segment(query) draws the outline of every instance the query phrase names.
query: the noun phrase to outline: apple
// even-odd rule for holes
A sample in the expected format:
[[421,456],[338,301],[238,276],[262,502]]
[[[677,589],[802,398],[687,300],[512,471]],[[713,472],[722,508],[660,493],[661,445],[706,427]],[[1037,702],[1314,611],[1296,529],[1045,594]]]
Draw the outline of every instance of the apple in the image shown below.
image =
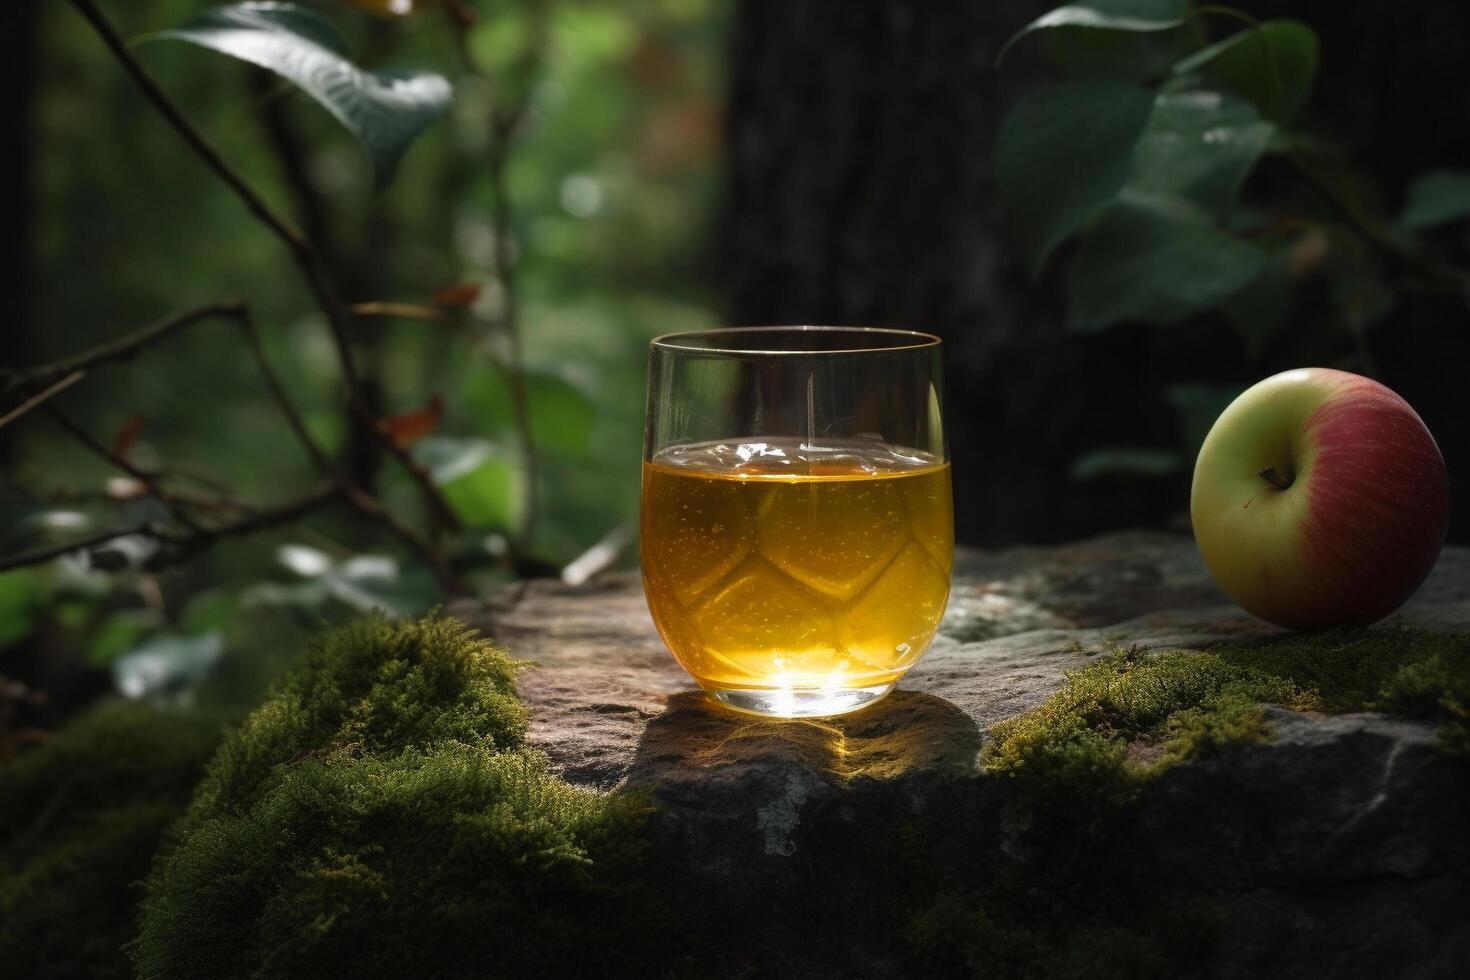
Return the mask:
[[1428,575],[1443,545],[1449,519],[1449,485],[1444,459],[1423,421],[1401,397],[1374,380],[1338,370],[1311,368],[1284,372],[1261,381],[1237,397],[1217,419],[1200,449],[1191,487],[1191,520],[1202,558],[1220,587],[1249,612],[1275,624],[1295,629],[1369,624],[1390,614],[1411,596]]

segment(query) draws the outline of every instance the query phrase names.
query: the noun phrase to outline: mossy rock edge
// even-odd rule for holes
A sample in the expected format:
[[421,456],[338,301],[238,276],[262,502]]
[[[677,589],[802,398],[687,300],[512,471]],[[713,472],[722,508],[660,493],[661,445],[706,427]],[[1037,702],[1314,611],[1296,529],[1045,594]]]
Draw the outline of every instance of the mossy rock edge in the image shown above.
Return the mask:
[[[1066,686],[1035,710],[995,726],[982,757],[986,772],[1004,785],[1001,819],[1003,842],[977,882],[923,881],[931,899],[916,897],[908,934],[918,955],[930,968],[955,975],[1038,977],[1161,977],[1179,975],[1208,957],[1218,938],[1220,913],[1205,895],[1188,896],[1164,886],[1149,861],[1160,822],[1147,816],[1159,807],[1149,795],[1154,784],[1181,762],[1203,763],[1213,778],[1246,765],[1238,747],[1273,739],[1274,704],[1303,713],[1378,711],[1437,722],[1440,753],[1470,764],[1470,636],[1400,628],[1296,634],[1257,644],[1198,650],[1114,650],[1068,675]],[[1234,828],[1254,822],[1252,813],[1240,812]],[[1234,751],[1234,759],[1212,766],[1211,761]],[[1194,864],[1210,863],[1198,852]]]
[[[743,938],[722,963],[740,975],[819,977],[850,948],[873,976],[1170,976],[1213,961],[1234,927],[1200,874],[1235,875],[1280,828],[1270,814],[1300,804],[1308,826],[1323,815],[1315,800],[1341,788],[1368,800],[1392,765],[1408,795],[1389,804],[1453,821],[1465,754],[1470,638],[1393,628],[1300,636],[1216,649],[1100,652],[1041,707],[992,728],[980,775],[957,763],[981,744],[959,711],[939,699],[909,691],[842,724],[732,722],[693,699],[663,722],[679,738],[696,729],[709,743],[747,738],[752,761],[796,745],[771,809],[751,783],[776,769],[729,767],[684,787],[646,786],[657,811],[638,793],[601,794],[568,786],[526,744],[526,719],[510,655],[451,619],[368,620],[322,638],[294,675],[224,740],[173,829],[218,728],[136,706],[107,707],[0,772],[6,798],[33,802],[0,808],[8,839],[40,844],[32,855],[6,850],[0,911],[0,946],[34,975],[126,976],[118,948],[133,931],[125,917],[156,841],[167,843],[152,872],[132,953],[140,976],[685,976],[731,933]],[[1388,873],[1415,880],[1395,857],[1326,854],[1312,873],[1354,881]],[[16,816],[35,813],[70,771],[81,774],[51,837],[37,838]],[[1417,723],[1321,718],[1369,708],[1437,724],[1437,741]],[[1347,846],[1373,848],[1403,827],[1363,825]],[[1277,846],[1300,864],[1311,837]],[[1376,901],[1367,890],[1358,914],[1371,921]],[[1199,806],[1219,807],[1219,825],[1209,825]],[[97,925],[77,943],[79,920]]]
[[177,832],[178,844],[159,861],[150,879],[133,956],[140,977],[477,976],[658,975],[671,950],[657,929],[662,914],[641,885],[646,804],[633,794],[604,795],[571,787],[550,774],[542,757],[524,746],[525,712],[514,692],[515,662],[503,651],[455,620],[434,617],[395,623],[373,618],[328,635],[312,648],[303,667],[225,739]]

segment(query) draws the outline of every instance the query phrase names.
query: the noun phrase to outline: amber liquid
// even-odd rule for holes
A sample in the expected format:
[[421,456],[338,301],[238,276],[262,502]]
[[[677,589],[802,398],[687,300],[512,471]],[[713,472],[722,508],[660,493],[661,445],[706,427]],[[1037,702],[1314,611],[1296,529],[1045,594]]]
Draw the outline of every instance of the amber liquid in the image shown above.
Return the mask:
[[949,465],[928,455],[874,443],[811,447],[795,439],[675,446],[644,464],[641,512],[641,558],[647,602],[663,639],[685,669],[706,689],[848,689],[890,684],[915,662],[931,642],[946,606],[953,560],[953,521]]

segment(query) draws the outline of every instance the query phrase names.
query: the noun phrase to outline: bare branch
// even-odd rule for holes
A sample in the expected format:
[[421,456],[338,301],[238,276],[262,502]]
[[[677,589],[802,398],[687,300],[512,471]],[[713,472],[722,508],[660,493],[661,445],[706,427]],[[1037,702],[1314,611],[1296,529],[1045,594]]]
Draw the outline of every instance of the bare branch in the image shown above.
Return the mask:
[[232,522],[207,528],[196,528],[189,533],[182,534],[151,524],[109,531],[76,541],[35,550],[0,559],[0,571],[39,564],[70,553],[93,550],[115,539],[135,535],[153,539],[162,545],[160,551],[148,559],[146,566],[153,570],[186,560],[207,549],[221,539],[243,536],[295,522],[320,507],[343,498],[344,492],[338,485],[326,483],[297,498],[269,508],[257,510]]
[[449,322],[450,318],[443,309],[415,304],[380,301],[373,301],[354,304],[350,311],[355,315],[365,317],[399,318],[414,319],[437,323]]
[[449,565],[430,543],[402,522],[371,495],[355,488],[347,488],[346,500],[362,514],[382,524],[426,563],[444,590],[450,593],[463,593],[465,589]]
[[1395,239],[1378,221],[1367,215],[1352,201],[1337,190],[1306,155],[1298,152],[1289,152],[1284,157],[1300,177],[1331,207],[1337,212],[1358,235],[1374,249],[1389,259],[1455,291],[1470,305],[1470,273],[1425,256],[1418,251]]
[[106,462],[137,480],[147,491],[164,505],[178,522],[192,531],[198,531],[198,527],[181,503],[157,485],[155,474],[142,470],[122,455],[103,445],[81,426],[53,406],[47,405],[46,410],[57,423],[87,448]]
[[292,523],[323,506],[343,498],[345,490],[335,483],[323,483],[305,494],[284,503],[258,510],[233,522],[202,529],[184,538],[154,534],[173,550],[150,560],[149,567],[154,568],[184,560],[208,548],[221,539],[242,536]]
[[318,254],[306,238],[272,210],[262,197],[232,168],[134,58],[128,46],[92,0],[71,0],[72,4],[88,22],[147,99],[202,161],[238,196],[250,212],[283,242],[299,267],[329,327],[353,418],[399,462],[416,482],[435,522],[454,530],[460,526],[456,514],[433,483],[427,470],[414,461],[409,454],[380,431],[363,394],[348,335],[348,316],[331,287]]
[[62,377],[28,399],[0,418],[0,427],[7,425],[71,386],[84,378],[85,371],[78,370]]
[[460,584],[434,546],[400,521],[373,496],[342,478],[324,452],[313,440],[266,356],[253,320],[247,308],[240,321],[263,379],[301,444],[321,472],[339,481],[345,499],[362,514],[382,524],[422,559],[430,568],[446,591],[462,591]]
[[333,464],[311,436],[267,358],[252,316],[248,308],[243,308],[238,318],[241,328],[263,380],[301,445],[320,473],[330,476],[334,470]]
[[45,365],[21,371],[8,372],[3,384],[7,391],[23,390],[32,391],[53,384],[58,380],[79,371],[84,371],[104,363],[126,360],[143,348],[157,342],[190,325],[213,318],[237,317],[243,305],[238,301],[224,301],[209,304],[176,314],[142,328],[117,340],[105,343],[80,354]]
[[70,553],[89,550],[119,538],[132,535],[146,535],[153,536],[156,532],[149,526],[144,525],[136,527],[120,529],[104,532],[79,540],[9,556],[0,557],[0,571],[41,564]]

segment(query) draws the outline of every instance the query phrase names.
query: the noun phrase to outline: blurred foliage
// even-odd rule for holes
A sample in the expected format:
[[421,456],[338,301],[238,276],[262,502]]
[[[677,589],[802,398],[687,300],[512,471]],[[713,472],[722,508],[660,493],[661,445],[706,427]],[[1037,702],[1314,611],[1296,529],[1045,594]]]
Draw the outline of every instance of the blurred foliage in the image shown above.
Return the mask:
[[[526,466],[505,369],[513,354],[504,314],[513,301],[522,337],[529,419],[539,469],[537,521],[524,550],[542,567],[561,567],[636,513],[646,341],[655,334],[712,324],[703,250],[717,186],[720,0],[443,0],[417,3],[320,0],[290,19],[338,74],[360,70],[393,80],[406,68],[446,76],[454,98],[404,154],[393,182],[379,190],[357,144],[365,132],[335,86],[322,87],[251,48],[230,51],[308,83],[308,93],[257,68],[183,44],[140,44],[134,53],[242,177],[313,237],[344,300],[430,306],[440,318],[357,317],[352,342],[380,415],[412,432],[412,453],[429,467],[467,529],[452,557],[475,586],[516,574],[505,562],[528,517]],[[17,327],[14,349],[29,364],[58,359],[190,306],[238,295],[252,305],[270,356],[312,434],[334,457],[350,454],[333,345],[290,257],[157,117],[68,4],[52,4],[41,12],[42,71],[33,111],[37,168],[35,322]],[[154,573],[135,568],[147,542],[125,537],[108,546],[126,568],[106,575],[77,557],[0,575],[0,644],[109,668],[133,695],[248,705],[297,645],[303,627],[370,609],[419,613],[440,597],[432,578],[393,540],[339,506],[290,528],[220,544],[182,568]],[[313,470],[265,393],[239,335],[224,324],[199,324],[124,364],[97,370],[56,403],[139,466],[164,468],[263,505],[310,485]],[[3,432],[12,466],[0,494],[0,553],[9,554],[166,517],[164,510],[34,413]],[[202,0],[141,0],[101,5],[125,36],[137,38],[189,24],[197,42],[224,17]],[[407,476],[383,467],[376,492],[397,512],[418,515],[419,497]],[[524,95],[527,110],[503,146],[491,120],[497,108]],[[506,152],[504,213],[487,162],[495,149]],[[461,36],[482,74],[467,74],[456,41]],[[368,147],[383,174],[394,160]]]
[[180,817],[221,732],[218,719],[111,702],[93,708],[37,750],[0,767],[0,957],[7,975],[29,979],[131,977],[122,947],[135,935],[140,880],[145,876],[166,829]]
[[[1015,58],[1017,48],[1034,48],[1061,80],[1024,94],[1001,125],[995,148],[995,172],[1017,243],[1036,276],[1063,244],[1070,327],[1086,333],[1132,324],[1174,326],[1217,315],[1238,334],[1246,376],[1288,332],[1313,331],[1321,349],[1344,351],[1344,368],[1374,374],[1365,334],[1383,322],[1404,291],[1462,294],[1470,275],[1467,238],[1418,235],[1470,218],[1470,172],[1432,170],[1411,183],[1397,216],[1386,202],[1393,199],[1305,122],[1319,63],[1318,35],[1306,24],[1284,18],[1261,22],[1229,6],[1178,0],[1086,0],[1045,13],[1010,40],[1001,56]],[[1182,378],[1161,387],[1179,414],[1180,448],[1123,446],[1100,449],[1077,460],[1073,476],[1090,479],[1108,473],[1155,475],[1189,466],[1214,415],[1237,391]],[[1330,298],[1331,317],[1293,321],[1294,298],[1315,289]]]

